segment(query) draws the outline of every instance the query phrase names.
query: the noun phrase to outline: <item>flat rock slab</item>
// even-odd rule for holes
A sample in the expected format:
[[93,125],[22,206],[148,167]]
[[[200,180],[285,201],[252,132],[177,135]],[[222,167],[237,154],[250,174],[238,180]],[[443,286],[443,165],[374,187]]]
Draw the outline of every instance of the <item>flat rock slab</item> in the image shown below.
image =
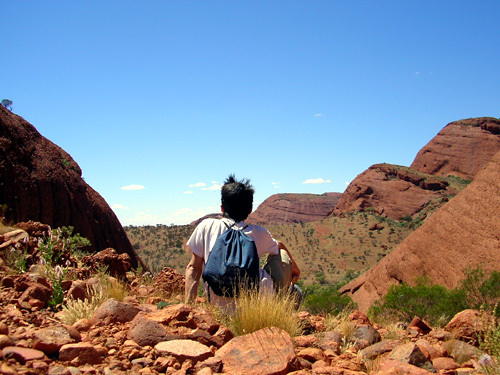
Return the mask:
[[265,328],[250,334],[234,338],[217,351],[215,355],[221,358],[223,365],[223,372],[232,374],[263,375],[278,375],[285,374],[291,371],[294,363],[297,359],[295,355],[293,345],[290,337],[286,332],[274,327],[269,328]]
[[68,344],[64,345],[60,348],[59,355],[59,360],[65,362],[69,362],[74,360],[78,358],[78,362],[81,364],[98,364],[102,363],[102,359],[100,353],[90,343],[86,342],[80,342],[82,343]]
[[29,361],[36,360],[40,360],[45,358],[45,354],[41,351],[34,349],[29,348],[17,347],[9,346],[11,347],[5,347],[2,351],[2,357],[5,359],[14,358],[18,363],[24,364]]
[[192,360],[196,362],[202,361],[214,355],[213,354],[208,346],[202,344],[196,341],[190,340],[183,339],[179,340],[174,340],[162,342],[158,343],[154,348],[160,355],[165,356],[172,356],[178,359],[181,363],[188,359]]
[[34,333],[34,344],[33,348],[42,351],[46,354],[49,355],[57,353],[62,346],[68,344],[76,342],[71,336],[67,328],[63,326],[57,326],[55,327],[50,327],[44,328],[39,330]]

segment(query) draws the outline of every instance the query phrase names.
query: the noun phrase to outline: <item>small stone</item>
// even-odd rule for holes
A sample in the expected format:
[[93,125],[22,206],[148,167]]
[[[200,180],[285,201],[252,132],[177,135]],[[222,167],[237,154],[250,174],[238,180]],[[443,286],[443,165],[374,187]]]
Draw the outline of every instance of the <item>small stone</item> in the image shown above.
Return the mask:
[[298,352],[297,356],[305,359],[309,361],[310,362],[315,362],[326,359],[326,357],[324,353],[321,349],[317,348],[306,348]]
[[57,365],[56,366],[49,368],[48,375],[72,375],[68,368],[64,367],[66,366]]
[[78,364],[98,364],[102,363],[102,359],[98,351],[90,343],[84,342],[79,343],[63,345],[60,349],[59,354],[59,360],[68,362],[78,358]]
[[8,346],[14,346],[14,344],[11,338],[5,334],[0,334],[0,349],[2,349]]
[[3,375],[16,375],[18,374],[16,370],[10,366],[4,363],[2,363],[0,369],[0,373]]
[[88,319],[80,319],[73,324],[73,327],[77,329],[77,330],[81,332],[85,332],[89,330],[91,326],[91,325]]

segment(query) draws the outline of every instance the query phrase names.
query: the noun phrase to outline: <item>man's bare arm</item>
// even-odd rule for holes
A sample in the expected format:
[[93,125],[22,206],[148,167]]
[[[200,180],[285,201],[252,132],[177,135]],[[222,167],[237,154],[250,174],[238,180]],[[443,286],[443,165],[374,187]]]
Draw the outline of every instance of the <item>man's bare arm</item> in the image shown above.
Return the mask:
[[279,249],[285,250],[287,253],[292,263],[292,283],[294,284],[299,280],[300,276],[300,269],[299,269],[290,252],[286,247],[283,242],[279,241],[278,240],[278,245]]
[[185,302],[188,303],[194,301],[197,295],[200,278],[202,274],[203,266],[203,258],[199,257],[198,255],[192,254],[191,259],[186,268],[185,281]]

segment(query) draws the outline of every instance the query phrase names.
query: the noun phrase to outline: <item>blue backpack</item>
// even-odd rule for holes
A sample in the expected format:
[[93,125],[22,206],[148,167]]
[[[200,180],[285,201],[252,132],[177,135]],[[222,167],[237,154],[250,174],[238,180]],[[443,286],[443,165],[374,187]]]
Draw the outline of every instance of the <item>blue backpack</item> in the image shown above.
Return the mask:
[[217,238],[215,244],[206,261],[202,275],[203,279],[217,296],[234,297],[238,296],[241,288],[258,288],[259,284],[259,260],[256,246],[254,240],[242,231],[248,226],[240,230],[234,229],[231,226]]

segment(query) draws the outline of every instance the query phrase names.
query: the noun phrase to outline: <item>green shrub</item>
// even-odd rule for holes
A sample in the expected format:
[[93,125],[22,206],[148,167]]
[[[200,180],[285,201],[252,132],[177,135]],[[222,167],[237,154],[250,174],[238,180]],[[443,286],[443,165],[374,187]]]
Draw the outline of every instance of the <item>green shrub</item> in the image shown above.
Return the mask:
[[434,325],[441,324],[448,321],[457,313],[467,308],[465,294],[464,290],[449,290],[443,286],[439,285],[432,285],[428,278],[418,278],[416,286],[410,286],[405,283],[391,286],[388,292],[381,302],[376,304],[370,309],[369,314],[375,318],[383,316],[390,316],[408,322],[412,320],[415,316],[425,319]]
[[350,305],[353,305],[353,301],[349,296],[340,294],[339,289],[337,284],[327,285],[328,286],[314,284],[310,286],[304,287],[304,297],[302,305],[308,311],[313,314],[330,314],[337,315]]
[[455,314],[466,309],[483,309],[499,316],[500,312],[493,308],[500,300],[500,271],[485,272],[481,267],[464,269],[466,277],[457,288],[450,290],[440,285],[432,285],[428,278],[423,277],[416,280],[417,285],[411,286],[404,283],[400,285],[393,285],[383,299],[375,303],[370,309],[369,314],[375,318],[385,317],[394,317],[408,322],[415,316],[426,319],[432,324],[446,324]]
[[4,261],[8,267],[20,273],[24,273],[28,270],[27,259],[27,250],[16,244],[15,246],[11,246],[7,249],[5,253],[5,257]]
[[62,287],[62,283],[64,279],[67,272],[67,268],[64,268],[58,265],[53,268],[46,265],[46,270],[49,277],[51,281],[53,292],[51,298],[48,302],[49,306],[55,309],[59,308],[64,299],[64,291]]
[[72,255],[78,255],[85,248],[91,246],[90,241],[78,234],[73,235],[74,227],[71,226],[67,227],[63,226],[54,230],[50,230],[47,236],[39,239],[38,243],[38,247],[41,257],[46,264],[50,266],[58,264],[64,251],[68,250]]
[[[492,312],[495,305],[500,299],[500,272],[493,271],[489,274],[480,267],[475,268],[467,268],[464,272],[466,277],[460,284],[459,289],[462,289],[466,293],[467,303],[470,308],[478,309],[482,308],[488,312]],[[498,314],[500,311],[495,310]]]

